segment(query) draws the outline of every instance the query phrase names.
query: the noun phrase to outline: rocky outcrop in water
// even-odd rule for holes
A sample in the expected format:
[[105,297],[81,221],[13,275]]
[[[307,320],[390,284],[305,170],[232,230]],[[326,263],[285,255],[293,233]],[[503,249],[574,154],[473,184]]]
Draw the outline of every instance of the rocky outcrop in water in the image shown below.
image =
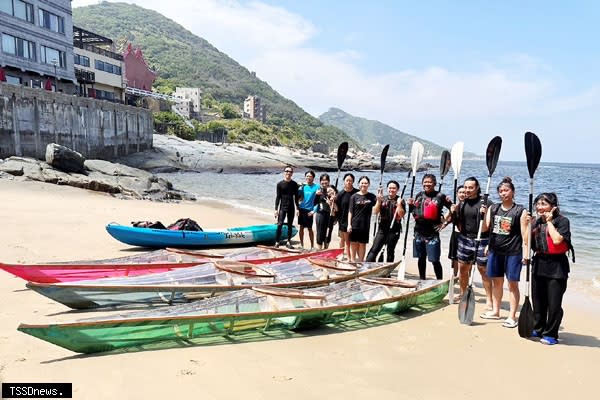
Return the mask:
[[[231,173],[258,173],[271,172],[282,169],[287,165],[291,165],[297,168],[312,169],[319,171],[337,171],[337,163],[335,151],[328,155],[306,150],[295,150],[279,146],[264,146],[252,143],[240,144],[218,144],[207,142],[184,140],[174,136],[160,135],[154,135],[152,150],[130,155],[118,161],[122,163],[145,170],[166,172],[179,170],[212,171]],[[380,158],[367,153],[350,151],[343,166],[343,170],[376,170],[380,168]],[[408,171],[410,167],[410,161],[398,156],[394,157],[389,155],[386,164],[386,171]],[[422,168],[427,168],[429,164],[423,164]]]

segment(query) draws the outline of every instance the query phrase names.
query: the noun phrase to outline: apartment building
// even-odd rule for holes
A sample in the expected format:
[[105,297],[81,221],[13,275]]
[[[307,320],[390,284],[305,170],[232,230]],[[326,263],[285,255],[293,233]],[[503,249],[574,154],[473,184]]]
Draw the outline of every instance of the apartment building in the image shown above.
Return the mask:
[[0,62],[3,77],[7,83],[43,88],[70,93],[74,93],[76,80],[74,72],[73,34],[71,0],[63,0],[46,1],[38,0],[0,0],[0,33],[1,37]]
[[181,100],[173,105],[177,107],[180,112],[181,113],[189,118],[201,120],[201,106],[202,96],[201,98],[202,91],[200,88],[184,87],[177,87],[173,95],[173,96]]
[[248,96],[244,102],[243,114],[244,118],[252,119],[260,121],[264,123],[266,122],[266,109],[265,105],[261,104],[261,99],[257,96]]
[[117,52],[113,40],[78,27],[73,26],[74,72],[77,80],[77,95],[115,102],[123,102],[125,98],[126,80],[125,80],[123,56]]

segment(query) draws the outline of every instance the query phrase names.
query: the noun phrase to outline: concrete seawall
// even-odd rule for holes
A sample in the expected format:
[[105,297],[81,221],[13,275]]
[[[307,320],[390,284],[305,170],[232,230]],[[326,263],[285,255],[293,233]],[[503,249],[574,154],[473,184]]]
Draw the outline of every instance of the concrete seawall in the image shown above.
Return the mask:
[[50,143],[57,143],[79,152],[86,158],[111,159],[146,150],[152,148],[153,132],[153,121],[151,112],[146,109],[36,89],[0,83],[0,159],[15,155],[31,157],[44,160],[46,145]]

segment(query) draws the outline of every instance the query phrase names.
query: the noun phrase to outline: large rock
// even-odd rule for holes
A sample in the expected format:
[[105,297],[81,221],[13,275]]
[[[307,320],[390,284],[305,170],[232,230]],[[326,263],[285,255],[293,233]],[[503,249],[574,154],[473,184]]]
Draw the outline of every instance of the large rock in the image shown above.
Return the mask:
[[7,174],[21,180],[31,180],[62,185],[66,185],[85,189],[104,192],[123,197],[163,201],[188,199],[194,201],[194,197],[184,192],[174,190],[171,183],[148,172],[123,165],[101,160],[86,160],[84,164],[89,173],[85,174],[75,173],[69,173],[59,170],[44,162],[30,158],[18,157],[11,157],[0,164],[0,178]]
[[80,153],[61,145],[55,143],[51,143],[46,146],[45,160],[48,164],[53,166],[53,167],[65,172],[85,173],[84,166],[85,158]]

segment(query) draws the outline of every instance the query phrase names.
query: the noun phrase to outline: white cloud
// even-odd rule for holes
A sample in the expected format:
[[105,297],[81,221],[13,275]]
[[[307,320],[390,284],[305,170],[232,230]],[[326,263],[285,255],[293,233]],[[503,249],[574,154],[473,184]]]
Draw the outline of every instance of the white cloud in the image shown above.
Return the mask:
[[[539,126],[552,131],[553,125],[544,126],[544,118],[600,105],[600,86],[591,87],[580,92],[565,94],[549,65],[525,54],[510,54],[478,66],[468,66],[469,70],[452,70],[441,65],[415,70],[402,70],[380,75],[371,75],[358,67],[356,62],[363,55],[355,49],[340,49],[333,53],[320,50],[310,44],[319,30],[309,21],[284,9],[257,2],[202,0],[180,0],[171,2],[147,0],[134,2],[143,7],[153,9],[181,24],[251,70],[256,71],[258,77],[266,81],[276,90],[316,116],[333,106],[341,108],[354,115],[381,121],[400,129],[444,145],[450,145],[457,140],[465,140],[468,150],[483,148],[489,139],[502,131],[529,124],[523,131]],[[73,6],[96,2],[75,0]],[[599,126],[595,123],[589,130]]]

